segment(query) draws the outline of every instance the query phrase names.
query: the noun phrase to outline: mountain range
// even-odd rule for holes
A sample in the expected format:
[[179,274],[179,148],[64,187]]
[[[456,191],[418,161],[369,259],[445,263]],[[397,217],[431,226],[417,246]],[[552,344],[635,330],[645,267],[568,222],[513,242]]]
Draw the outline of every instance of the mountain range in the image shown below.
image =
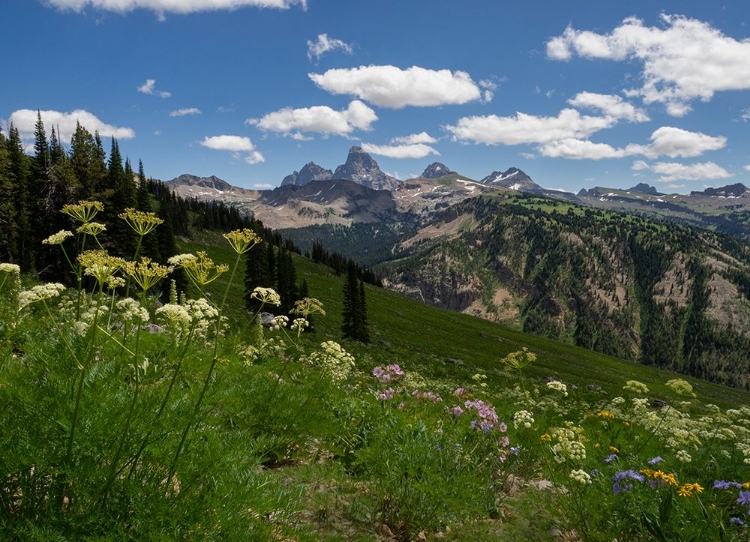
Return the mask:
[[254,216],[308,252],[314,240],[322,242],[325,248],[377,268],[386,286],[430,304],[494,320],[510,326],[613,355],[749,388],[750,364],[745,354],[750,347],[750,249],[745,241],[750,235],[750,193],[742,183],[688,194],[664,194],[643,182],[629,189],[596,187],[573,194],[544,189],[518,168],[499,169],[476,182],[435,161],[420,176],[400,182],[382,172],[375,161],[359,147],[352,147],[346,161],[332,172],[310,162],[273,190],[247,190],[229,185],[220,179],[184,175],[165,183],[180,195],[222,201]]

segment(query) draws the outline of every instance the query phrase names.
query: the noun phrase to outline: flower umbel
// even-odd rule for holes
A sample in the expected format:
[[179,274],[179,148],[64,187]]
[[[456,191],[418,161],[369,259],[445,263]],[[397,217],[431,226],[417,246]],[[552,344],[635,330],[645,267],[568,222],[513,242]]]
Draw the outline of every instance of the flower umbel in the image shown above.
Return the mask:
[[241,230],[235,230],[222,235],[230,244],[237,254],[244,254],[253,248],[253,247],[261,242],[260,237],[252,230],[246,228]]
[[58,245],[63,243],[67,238],[73,236],[73,233],[67,230],[63,230],[51,235],[42,241],[42,244],[54,245]]
[[149,233],[164,221],[151,212],[145,212],[130,208],[126,208],[125,212],[117,215],[122,219],[137,233],[141,236],[144,236]]
[[151,288],[170,273],[174,269],[171,267],[167,267],[152,261],[150,258],[142,257],[139,262],[127,262],[125,266],[125,273],[137,283],[141,287],[144,292]]
[[84,201],[82,200],[75,204],[66,205],[62,208],[61,212],[84,224],[90,222],[98,212],[103,211],[103,204],[98,201]]

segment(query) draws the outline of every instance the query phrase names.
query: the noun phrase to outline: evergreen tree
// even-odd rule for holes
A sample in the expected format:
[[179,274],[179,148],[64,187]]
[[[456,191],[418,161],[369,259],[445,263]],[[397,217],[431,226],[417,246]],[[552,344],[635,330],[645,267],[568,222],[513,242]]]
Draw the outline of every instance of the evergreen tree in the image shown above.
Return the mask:
[[358,269],[354,261],[350,259],[347,264],[347,275],[343,291],[342,331],[343,337],[363,342],[369,342],[369,334],[364,286],[358,277]]
[[0,261],[11,261],[12,254],[14,250],[14,244],[11,235],[13,231],[13,210],[12,189],[10,160],[8,147],[10,143],[0,130],[0,230],[6,233],[0,237]]
[[261,305],[259,301],[251,298],[253,290],[257,287],[272,287],[273,283],[271,270],[269,266],[269,250],[262,246],[246,254],[246,264],[244,285],[245,285],[244,293],[245,303],[247,310],[253,313],[257,312]]
[[9,128],[8,153],[10,165],[10,177],[12,193],[11,198],[13,205],[11,224],[11,229],[6,233],[12,240],[11,261],[20,265],[22,271],[27,272],[31,270],[32,254],[30,247],[30,242],[31,229],[29,219],[29,200],[28,185],[30,172],[29,163],[29,157],[24,153],[22,141],[18,131],[12,123]]

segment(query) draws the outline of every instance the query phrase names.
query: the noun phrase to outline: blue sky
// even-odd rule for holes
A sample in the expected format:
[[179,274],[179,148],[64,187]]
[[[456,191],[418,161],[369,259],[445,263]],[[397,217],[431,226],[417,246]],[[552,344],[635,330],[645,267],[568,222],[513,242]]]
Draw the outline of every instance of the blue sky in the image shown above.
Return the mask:
[[332,0],[3,0],[0,9],[5,47],[0,93],[0,126],[6,131],[11,120],[30,141],[37,110],[41,109],[48,133],[54,123],[67,143],[77,120],[106,138],[114,135],[135,166],[142,158],[147,175],[166,181],[180,174],[215,175],[245,188],[270,188],[311,160],[331,170],[344,161],[350,146],[359,145],[372,154],[383,170],[403,180],[417,175],[434,160],[477,180],[495,171],[519,166],[542,186],[573,191],[594,186],[627,187],[644,181],[666,192],[685,192],[737,182],[750,183],[750,4],[744,1],[556,1]]

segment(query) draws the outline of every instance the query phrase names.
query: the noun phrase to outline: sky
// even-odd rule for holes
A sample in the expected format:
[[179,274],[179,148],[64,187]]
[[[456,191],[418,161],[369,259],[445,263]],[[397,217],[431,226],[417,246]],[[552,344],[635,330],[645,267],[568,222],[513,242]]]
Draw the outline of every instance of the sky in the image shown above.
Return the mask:
[[750,4],[745,0],[633,0],[627,1],[469,0],[1,0],[0,11],[4,38],[0,82],[0,129],[18,128],[31,153],[37,111],[41,112],[48,134],[55,125],[67,144],[77,122],[102,136],[108,151],[111,136],[135,166],[142,159],[147,176],[167,181],[183,173],[218,177],[243,188],[268,189],[279,185],[283,177],[311,161],[331,170],[345,161],[350,146],[358,145],[373,156],[383,170],[401,180],[416,177],[435,160],[476,181],[494,172],[518,166],[544,187],[574,192],[595,186],[628,188],[644,181],[662,191],[682,193],[739,182],[750,185]]

